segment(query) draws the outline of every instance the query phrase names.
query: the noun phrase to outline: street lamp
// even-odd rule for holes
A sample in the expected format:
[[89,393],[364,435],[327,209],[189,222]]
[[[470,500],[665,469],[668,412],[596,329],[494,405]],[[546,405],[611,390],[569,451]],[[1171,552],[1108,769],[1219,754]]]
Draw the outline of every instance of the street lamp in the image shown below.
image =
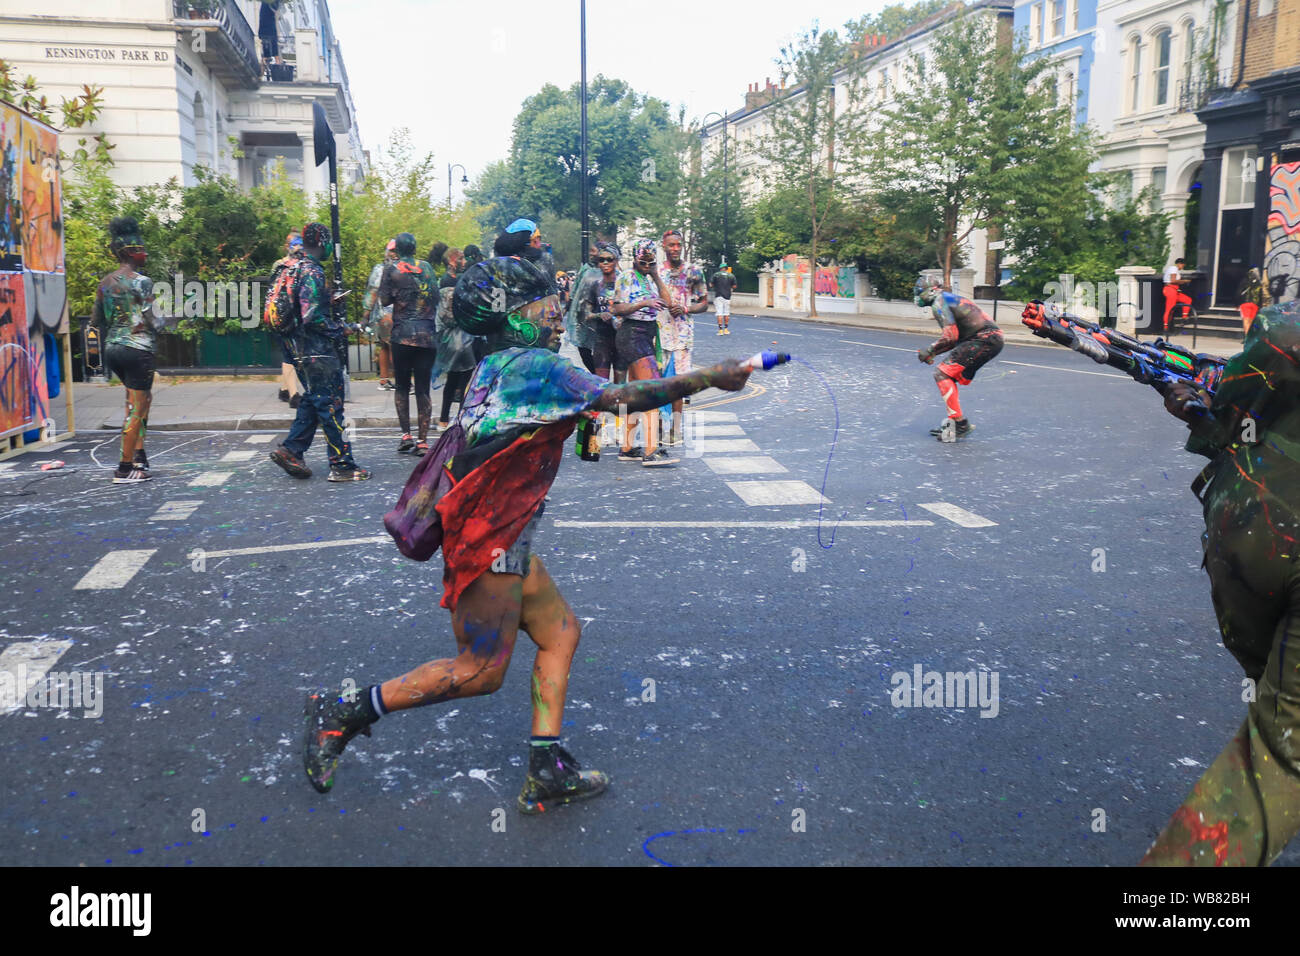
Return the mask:
[[723,242],[722,265],[726,264],[729,247],[728,234],[728,196],[729,192],[728,183],[727,130],[727,114],[714,111],[708,114],[702,119],[701,138],[704,139],[704,128],[708,123],[710,117],[717,116],[722,120],[722,124],[724,175],[723,193],[724,203]]
[[449,164],[448,169],[448,206],[451,207],[452,203],[452,177],[454,168],[460,168],[463,174],[461,181],[462,185],[468,185],[467,170],[460,164]]

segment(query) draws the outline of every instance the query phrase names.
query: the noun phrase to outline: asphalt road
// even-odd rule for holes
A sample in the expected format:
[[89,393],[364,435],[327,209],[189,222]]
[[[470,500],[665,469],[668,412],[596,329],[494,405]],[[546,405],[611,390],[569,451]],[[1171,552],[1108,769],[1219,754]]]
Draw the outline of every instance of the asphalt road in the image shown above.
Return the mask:
[[[754,376],[746,394],[701,396],[688,455],[675,470],[566,458],[534,546],[585,624],[565,718],[566,744],[583,763],[611,773],[612,791],[597,800],[527,819],[513,809],[527,749],[531,647],[522,637],[506,684],[496,695],[390,716],[348,748],[333,793],[318,796],[301,771],[301,706],[308,687],[381,681],[455,649],[440,598],[441,561],[414,564],[377,536],[414,460],[394,453],[394,436],[360,432],[357,458],[376,472],[369,484],[329,485],[319,444],[307,455],[318,476],[295,482],[266,460],[268,433],[166,433],[149,441],[158,480],[137,488],[110,484],[114,438],[83,435],[57,454],[69,467],[39,479],[31,455],[0,471],[0,515],[9,531],[0,571],[12,607],[0,630],[0,663],[42,659],[53,673],[106,671],[101,699],[80,709],[0,705],[0,834],[11,863],[81,865],[567,864],[1132,865],[1243,719],[1240,670],[1220,643],[1199,558],[1200,508],[1187,488],[1201,463],[1181,450],[1185,428],[1165,414],[1155,393],[1064,350],[1009,347],[961,395],[976,431],[955,445],[928,436],[944,410],[914,336],[736,316],[730,338],[700,322],[696,361],[747,355],[775,343],[806,361]],[[997,675],[997,701],[969,707],[894,707],[890,692],[916,669]],[[714,470],[755,466],[782,470],[727,474]]]

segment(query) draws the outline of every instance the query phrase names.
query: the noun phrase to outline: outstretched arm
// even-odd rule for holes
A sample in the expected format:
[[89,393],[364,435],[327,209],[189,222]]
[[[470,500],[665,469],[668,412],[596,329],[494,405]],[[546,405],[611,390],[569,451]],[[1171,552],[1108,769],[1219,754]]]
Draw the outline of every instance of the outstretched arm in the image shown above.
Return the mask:
[[716,387],[729,391],[737,391],[744,387],[751,371],[732,358],[716,365],[674,377],[626,382],[606,388],[588,408],[598,411],[615,411],[622,406],[629,412],[647,411],[696,393],[710,387]]

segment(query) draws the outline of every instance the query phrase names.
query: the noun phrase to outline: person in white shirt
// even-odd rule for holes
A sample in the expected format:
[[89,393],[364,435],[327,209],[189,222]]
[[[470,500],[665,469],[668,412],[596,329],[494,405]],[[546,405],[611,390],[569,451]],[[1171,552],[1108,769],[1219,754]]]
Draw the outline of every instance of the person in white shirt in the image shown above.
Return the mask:
[[1191,280],[1183,277],[1181,273],[1185,263],[1185,259],[1179,258],[1174,264],[1166,268],[1163,275],[1166,306],[1164,311],[1162,332],[1168,334],[1170,318],[1176,306],[1181,304],[1184,308],[1183,319],[1188,315],[1186,307],[1192,305],[1192,299],[1181,288]]

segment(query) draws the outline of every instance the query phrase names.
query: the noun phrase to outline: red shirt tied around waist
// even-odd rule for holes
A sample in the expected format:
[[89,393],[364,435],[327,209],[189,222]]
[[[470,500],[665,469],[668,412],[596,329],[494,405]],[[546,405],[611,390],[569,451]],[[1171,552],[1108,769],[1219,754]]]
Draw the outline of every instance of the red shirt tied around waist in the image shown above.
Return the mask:
[[1182,276],[1182,271],[1185,266],[1185,260],[1179,257],[1173,265],[1166,267],[1163,274],[1164,285],[1163,290],[1166,304],[1164,309],[1162,331],[1168,333],[1170,318],[1176,306],[1183,306],[1182,318],[1186,318],[1188,314],[1187,307],[1192,304],[1192,300],[1182,289],[1191,280]]

